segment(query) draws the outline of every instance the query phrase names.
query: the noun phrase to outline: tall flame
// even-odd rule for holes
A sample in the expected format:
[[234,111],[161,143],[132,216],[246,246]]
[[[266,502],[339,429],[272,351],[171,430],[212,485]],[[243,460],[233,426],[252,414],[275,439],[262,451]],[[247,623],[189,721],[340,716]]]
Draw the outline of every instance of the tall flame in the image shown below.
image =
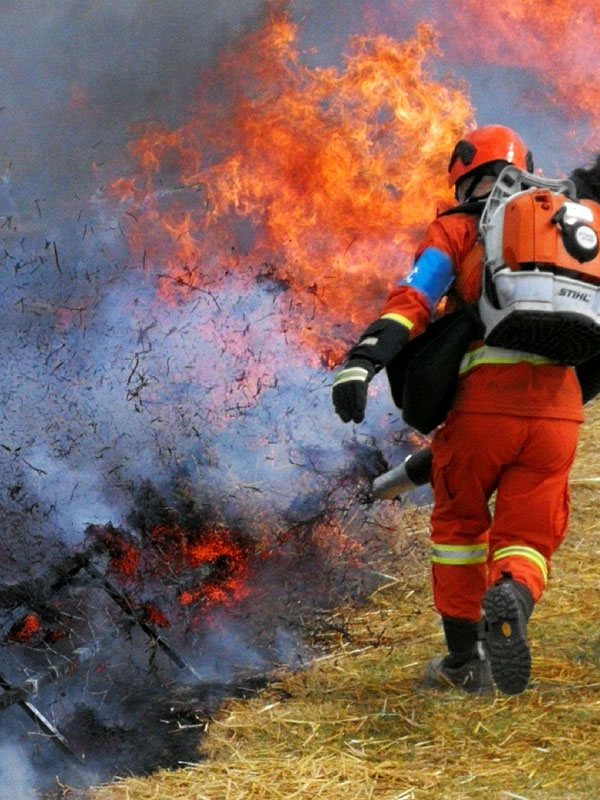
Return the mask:
[[424,221],[431,217],[436,205],[449,201],[444,178],[448,151],[472,121],[472,111],[462,88],[436,82],[427,68],[427,58],[436,53],[436,33],[422,24],[412,39],[400,42],[383,35],[352,38],[343,69],[306,67],[296,45],[298,30],[284,11],[274,14],[263,28],[246,36],[212,74],[203,76],[190,120],[174,130],[160,124],[147,125],[130,147],[138,169],[132,176],[114,181],[112,189],[125,205],[129,240],[135,256],[160,274],[162,297],[215,288],[228,271],[244,272],[249,280],[268,277],[289,290],[281,303],[292,329],[327,362],[338,360],[357,329],[375,313],[394,279],[405,270]]

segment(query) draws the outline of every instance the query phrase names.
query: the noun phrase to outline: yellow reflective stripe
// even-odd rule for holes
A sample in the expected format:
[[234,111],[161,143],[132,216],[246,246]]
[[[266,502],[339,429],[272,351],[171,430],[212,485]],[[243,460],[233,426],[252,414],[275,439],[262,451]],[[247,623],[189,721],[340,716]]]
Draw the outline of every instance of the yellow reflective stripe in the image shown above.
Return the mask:
[[340,371],[334,380],[333,386],[334,386],[351,381],[367,381],[368,373],[367,369],[360,367],[350,367],[341,371]]
[[381,319],[390,319],[395,321],[405,326],[410,330],[414,327],[414,323],[409,319],[402,315],[397,313],[390,312],[382,315]]
[[541,553],[533,548],[523,545],[515,545],[502,548],[494,552],[493,558],[496,561],[506,557],[515,556],[519,556],[528,559],[538,566],[544,578],[544,583],[546,583],[548,578],[548,568],[546,559]]
[[433,563],[457,565],[484,563],[487,561],[487,544],[469,545],[449,545],[433,544],[431,554],[431,560]]
[[542,356],[527,352],[485,345],[468,352],[463,356],[459,369],[459,375],[462,375],[476,367],[483,364],[514,364],[522,362],[527,362],[535,365],[554,364],[561,363]]

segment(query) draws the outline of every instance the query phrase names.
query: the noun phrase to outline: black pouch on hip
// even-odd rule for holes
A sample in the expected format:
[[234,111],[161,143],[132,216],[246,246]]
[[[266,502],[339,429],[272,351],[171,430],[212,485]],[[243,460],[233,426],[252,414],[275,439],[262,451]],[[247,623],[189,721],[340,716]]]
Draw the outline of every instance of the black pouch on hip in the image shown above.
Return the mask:
[[386,368],[392,396],[395,405],[402,410],[403,419],[409,425],[422,433],[427,434],[443,422],[452,404],[458,382],[458,373],[462,358],[469,344],[480,336],[480,329],[473,311],[464,309],[444,316],[431,323],[423,333],[408,343]]

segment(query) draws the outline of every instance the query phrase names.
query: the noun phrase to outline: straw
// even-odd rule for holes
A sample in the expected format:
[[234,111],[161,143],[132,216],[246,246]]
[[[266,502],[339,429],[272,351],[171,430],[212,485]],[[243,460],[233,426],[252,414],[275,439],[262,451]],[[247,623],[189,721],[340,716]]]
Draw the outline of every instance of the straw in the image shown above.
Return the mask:
[[391,553],[385,572],[394,579],[374,593],[365,607],[339,609],[334,613],[344,632],[331,635],[326,658],[317,659],[302,671],[287,674],[249,700],[230,700],[210,723],[205,738],[199,742],[198,763],[145,778],[125,778],[82,794],[89,800],[282,800],[322,798],[329,800],[468,800],[564,800],[600,797],[600,760],[597,755],[600,726],[600,548],[597,486],[587,478],[597,470],[597,438],[600,431],[600,404],[589,404],[572,483],[572,516],[569,535],[554,559],[549,590],[538,605],[528,628],[533,661],[531,686],[521,695],[473,697],[454,689],[433,691],[419,685],[428,658],[444,651],[438,616],[431,607],[427,553],[428,509],[409,509],[405,520],[414,542],[408,559],[401,552]]

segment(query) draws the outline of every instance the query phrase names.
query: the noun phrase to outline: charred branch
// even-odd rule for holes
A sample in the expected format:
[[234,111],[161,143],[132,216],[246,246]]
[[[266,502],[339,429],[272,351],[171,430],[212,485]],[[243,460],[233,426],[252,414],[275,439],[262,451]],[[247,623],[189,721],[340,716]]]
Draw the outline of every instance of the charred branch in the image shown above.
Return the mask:
[[61,663],[49,665],[46,671],[29,678],[17,686],[11,685],[6,682],[2,685],[4,692],[0,697],[0,712],[16,703],[20,703],[29,700],[40,692],[43,688],[60,679],[71,675],[76,670],[104,651],[114,639],[117,633],[127,633],[135,623],[131,620],[125,620],[119,624],[118,631],[111,631],[86,645],[77,648]]
[[84,566],[87,572],[93,577],[122,611],[149,636],[177,667],[187,670],[199,680],[202,679],[190,664],[186,663],[178,654],[153,627],[146,620],[145,610],[137,609],[127,594],[119,589],[101,573],[97,569],[93,564],[89,563]]
[[36,609],[43,605],[62,588],[71,582],[86,564],[99,552],[100,548],[96,545],[80,553],[66,557],[65,559],[54,565],[44,575],[12,585],[3,586],[0,590],[0,610],[11,610],[21,606],[26,606],[31,609]]
[[[75,750],[52,722],[35,706],[28,700],[22,698],[14,700],[21,708],[39,727],[44,733],[52,737],[53,741],[70,757],[79,763],[83,763],[83,756]],[[0,674],[0,687],[10,694],[14,687]]]

